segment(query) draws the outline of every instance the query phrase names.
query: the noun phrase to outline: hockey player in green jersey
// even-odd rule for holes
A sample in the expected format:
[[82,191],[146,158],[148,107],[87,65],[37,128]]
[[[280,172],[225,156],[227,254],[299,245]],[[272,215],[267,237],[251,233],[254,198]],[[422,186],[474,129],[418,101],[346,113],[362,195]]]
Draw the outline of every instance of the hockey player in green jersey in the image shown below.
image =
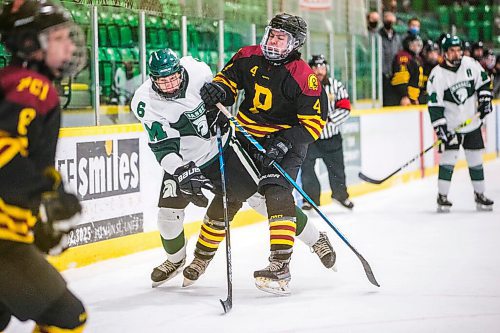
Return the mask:
[[[208,112],[200,95],[200,88],[213,79],[208,65],[189,56],[179,58],[170,48],[153,52],[147,62],[151,77],[137,89],[132,100],[131,107],[136,117],[140,120],[148,134],[150,147],[164,171],[159,201],[158,226],[167,258],[164,263],[154,268],[151,277],[154,287],[164,283],[180,272],[185,264],[186,252],[186,241],[183,228],[184,212],[189,203],[204,207],[208,205],[208,200],[202,192],[202,188],[212,191],[215,195],[208,208],[201,229],[192,263],[184,270],[185,286],[194,283],[205,271],[224,236],[224,225],[221,184],[218,156],[217,140],[214,135],[214,129],[216,125],[223,127],[223,140],[228,196],[229,221],[231,220],[245,201],[261,213],[266,214],[265,198],[256,193],[259,175],[252,160],[236,141],[226,119],[216,112]],[[313,249],[327,268],[331,268],[335,262],[335,254],[325,234],[318,232],[312,223],[307,223],[307,217],[299,210],[298,237]]]
[[[462,43],[459,37],[448,35],[440,42],[445,60],[431,71],[427,85],[427,89],[429,97],[428,105],[431,120],[437,136],[442,142],[444,147],[439,160],[438,192],[437,203],[439,212],[448,212],[452,204],[447,197],[455,164],[457,160],[460,146],[464,148],[465,154],[474,191],[474,198],[478,210],[492,210],[494,202],[483,195],[485,190],[483,165],[481,156],[484,146],[481,130],[482,119],[492,111],[492,94],[490,88],[490,79],[479,63],[472,58],[462,55]],[[455,132],[453,131],[468,119],[472,119],[471,123]],[[480,115],[479,120],[475,115],[477,111]]]

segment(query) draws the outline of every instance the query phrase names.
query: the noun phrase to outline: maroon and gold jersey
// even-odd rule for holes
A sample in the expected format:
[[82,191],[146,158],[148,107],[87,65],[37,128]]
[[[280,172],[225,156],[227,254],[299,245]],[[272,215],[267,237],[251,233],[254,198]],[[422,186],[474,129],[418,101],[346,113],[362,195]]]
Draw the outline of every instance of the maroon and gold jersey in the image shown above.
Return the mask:
[[310,143],[317,139],[321,133],[325,123],[328,110],[328,99],[317,78],[309,66],[301,59],[294,60],[284,65],[278,66],[273,65],[264,58],[259,45],[241,48],[216,76],[213,81],[223,84],[226,94],[226,100],[223,104],[230,105],[234,102],[239,90],[244,90],[244,99],[239,108],[237,118],[241,125],[251,134],[257,137],[262,137],[280,131],[286,130],[286,137],[294,143]]
[[418,100],[420,92],[420,87],[422,86],[423,78],[422,67],[420,66],[419,59],[410,53],[404,50],[400,50],[396,55],[392,63],[393,75],[391,82],[392,86],[396,89],[400,99],[405,96],[409,97],[413,104],[418,104]]
[[55,88],[47,77],[35,71],[12,65],[0,70],[0,239],[6,239],[23,242],[33,242],[33,236],[31,230],[36,221],[31,211],[36,211],[39,204],[41,193],[51,188],[51,183],[43,174],[43,170],[54,165],[55,152],[60,122],[60,109],[58,96]]

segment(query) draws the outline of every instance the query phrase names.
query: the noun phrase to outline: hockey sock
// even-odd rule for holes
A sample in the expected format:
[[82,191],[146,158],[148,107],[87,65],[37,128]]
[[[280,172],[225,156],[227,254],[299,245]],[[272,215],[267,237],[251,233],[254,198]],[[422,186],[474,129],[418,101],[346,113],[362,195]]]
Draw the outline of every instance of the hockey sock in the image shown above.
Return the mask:
[[465,150],[465,154],[469,167],[469,173],[472,184],[475,192],[480,193],[484,193],[485,188],[484,179],[484,171],[483,167],[482,162],[481,150]]
[[186,257],[186,241],[183,228],[184,214],[184,210],[182,209],[160,208],[158,212],[158,218],[157,223],[160,233],[163,246],[167,254],[169,260],[174,263],[180,262],[182,260]]
[[302,210],[296,207],[297,217],[297,227],[296,234],[297,238],[307,245],[307,246],[311,247],[319,240],[320,234],[313,223],[310,221],[308,221],[307,215],[304,214]]
[[211,259],[215,254],[221,241],[225,238],[225,224],[223,221],[219,221],[213,220],[205,216],[203,223],[201,227],[200,232],[196,246],[195,251],[195,256],[204,259]]
[[296,212],[294,200],[291,190],[285,188],[278,185],[270,185],[265,190],[265,195],[269,222],[270,236],[270,247],[271,251],[292,249],[296,232]]

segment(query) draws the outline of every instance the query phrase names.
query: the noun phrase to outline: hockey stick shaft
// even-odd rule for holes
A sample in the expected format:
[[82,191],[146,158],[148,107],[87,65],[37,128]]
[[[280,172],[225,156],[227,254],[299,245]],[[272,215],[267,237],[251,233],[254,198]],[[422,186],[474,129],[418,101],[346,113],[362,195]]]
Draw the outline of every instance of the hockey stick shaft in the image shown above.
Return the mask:
[[223,209],[224,223],[225,227],[226,249],[226,257],[227,279],[227,297],[225,301],[221,300],[220,301],[225,313],[227,313],[231,310],[232,306],[232,263],[231,256],[230,233],[230,228],[228,215],[227,198],[227,194],[225,172],[225,168],[223,152],[222,137],[219,125],[216,129],[217,142],[219,154],[219,159],[221,178]]
[[[298,191],[301,195],[315,210],[340,238],[355,254],[361,262],[368,280],[374,285],[378,287],[380,286],[376,279],[368,262],[364,258],[351,244],[341,232],[318,207],[314,202],[294,180],[278,163],[273,163],[274,168]],[[253,136],[246,131],[235,118],[221,103],[217,103],[216,105],[219,109],[235,126],[260,152],[265,154],[266,151],[260,143],[253,138]]]
[[[361,172],[358,173],[359,178],[369,183],[376,184],[376,185],[380,184],[384,182],[399,172],[418,159],[426,153],[432,149],[440,145],[442,142],[438,138],[433,144],[422,151],[408,161],[397,169],[387,176],[381,179],[375,179],[370,177],[366,175]],[[477,118],[481,114],[477,113],[471,117],[455,128],[455,132],[465,127]]]

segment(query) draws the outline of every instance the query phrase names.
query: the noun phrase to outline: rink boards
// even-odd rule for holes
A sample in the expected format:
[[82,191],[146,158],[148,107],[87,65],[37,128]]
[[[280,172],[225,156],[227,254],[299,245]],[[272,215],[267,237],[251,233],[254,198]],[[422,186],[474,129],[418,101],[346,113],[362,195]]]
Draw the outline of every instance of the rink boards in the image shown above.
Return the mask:
[[[64,178],[67,190],[77,194],[84,208],[79,226],[69,235],[71,248],[58,258],[51,258],[51,262],[60,270],[90,264],[95,262],[161,246],[156,224],[157,207],[162,171],[147,144],[147,135],[139,124],[94,127],[66,128],[61,129],[56,159],[56,166]],[[372,185],[361,182],[357,177],[359,170],[375,178],[382,178],[433,143],[435,138],[426,107],[416,106],[353,110],[352,116],[343,128],[344,152],[349,193],[354,196],[389,187],[396,183],[435,174],[437,170],[438,154],[433,150],[382,185]],[[500,100],[495,105],[496,112],[486,118],[483,134],[486,146],[484,160],[490,160],[498,157],[500,130],[499,122]],[[186,212],[185,233],[188,238],[198,232],[200,223],[205,213],[204,209],[190,205]],[[233,223],[234,227],[262,221],[266,218],[247,209],[238,214]],[[323,189],[328,189],[326,171],[322,164],[317,162],[317,170]],[[324,192],[321,203],[328,203],[329,192]],[[462,151],[460,166],[465,166]]]

